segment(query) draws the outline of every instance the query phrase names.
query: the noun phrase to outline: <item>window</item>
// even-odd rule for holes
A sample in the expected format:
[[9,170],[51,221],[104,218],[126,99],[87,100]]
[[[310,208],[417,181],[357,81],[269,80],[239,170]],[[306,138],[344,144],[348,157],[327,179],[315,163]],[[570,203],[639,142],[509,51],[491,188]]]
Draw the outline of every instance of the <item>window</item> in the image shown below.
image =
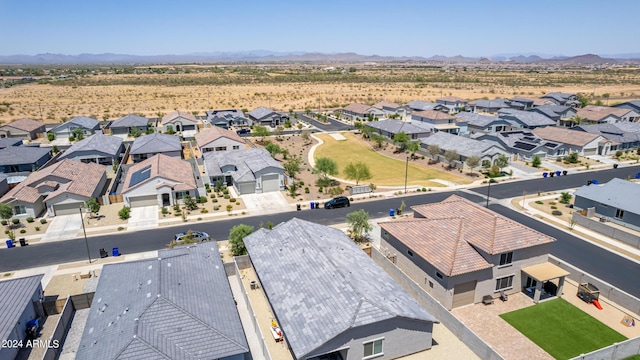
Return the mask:
[[435,274],[437,278],[442,279],[443,279],[443,275],[439,272],[437,270]]
[[18,206],[14,206],[14,213],[15,215],[26,214],[26,207],[24,205],[20,205]]
[[222,146],[224,147],[215,147],[215,151],[225,151],[227,150],[226,146]]
[[240,146],[238,145],[234,145],[233,148],[233,150],[239,150]]
[[367,359],[383,355],[383,340],[385,339],[379,339],[372,341],[363,343],[364,349],[364,354],[363,359]]
[[499,265],[507,265],[512,263],[512,260],[513,252],[507,252],[509,253],[504,253],[500,255],[500,261]]
[[511,288],[512,286],[512,282],[514,277],[512,274],[511,276],[500,278],[496,280],[496,291],[504,289]]
[[616,213],[615,217],[619,219],[622,219],[624,215],[624,210],[620,209],[616,209]]
[[411,250],[407,250],[408,255],[413,257],[414,255],[412,251]]
[[178,200],[183,198],[187,193],[188,195],[188,192],[182,191],[177,191],[176,193],[175,191],[175,196]]

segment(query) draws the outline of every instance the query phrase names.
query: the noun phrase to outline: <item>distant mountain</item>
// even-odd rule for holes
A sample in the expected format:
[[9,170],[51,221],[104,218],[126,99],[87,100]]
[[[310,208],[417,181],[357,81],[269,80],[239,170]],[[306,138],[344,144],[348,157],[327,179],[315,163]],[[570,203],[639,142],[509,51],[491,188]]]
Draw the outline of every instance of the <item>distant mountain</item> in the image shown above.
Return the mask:
[[539,56],[535,55],[525,56],[519,55],[521,56],[516,56],[507,58],[505,61],[507,61],[519,63],[537,63],[544,59]]
[[553,63],[567,65],[591,65],[614,64],[620,62],[618,59],[604,58],[594,54],[586,54],[584,55],[577,56],[561,59],[553,59],[543,60],[543,62],[548,63]]

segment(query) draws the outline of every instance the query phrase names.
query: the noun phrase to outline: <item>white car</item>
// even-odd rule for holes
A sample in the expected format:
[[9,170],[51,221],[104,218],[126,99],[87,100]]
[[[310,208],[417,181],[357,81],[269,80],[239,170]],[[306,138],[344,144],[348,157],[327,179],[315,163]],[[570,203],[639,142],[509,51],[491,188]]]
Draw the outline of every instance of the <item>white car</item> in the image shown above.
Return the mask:
[[[192,231],[193,239],[193,240],[197,242],[208,241],[210,240],[210,236],[207,233],[198,231]],[[174,236],[174,241],[179,242],[183,242],[187,235],[186,231],[175,235]]]

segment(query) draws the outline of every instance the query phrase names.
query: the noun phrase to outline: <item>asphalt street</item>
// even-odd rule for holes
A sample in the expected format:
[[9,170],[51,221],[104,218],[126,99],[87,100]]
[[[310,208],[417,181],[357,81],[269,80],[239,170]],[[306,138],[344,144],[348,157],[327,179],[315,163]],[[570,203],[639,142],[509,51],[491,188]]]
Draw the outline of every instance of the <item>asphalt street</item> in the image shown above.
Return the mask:
[[[100,248],[104,248],[110,253],[112,247],[118,247],[121,253],[125,254],[160,249],[167,245],[175,233],[191,228],[209,233],[212,239],[222,240],[227,238],[230,230],[233,226],[241,223],[257,227],[268,222],[277,224],[295,217],[326,225],[346,222],[346,213],[363,208],[374,218],[388,216],[390,209],[399,207],[402,200],[409,206],[440,201],[454,193],[480,204],[484,204],[487,187],[474,189],[478,195],[458,191],[421,194],[409,197],[385,199],[377,201],[354,203],[348,208],[307,210],[259,216],[235,216],[225,220],[192,224],[183,228],[179,227],[161,228],[138,232],[89,237],[88,242],[92,258],[98,257]],[[639,264],[617,255],[529,217],[500,205],[492,204],[490,208],[505,216],[558,239],[551,247],[552,254],[604,280],[635,296],[640,298]],[[87,259],[87,252],[84,239],[79,239],[39,244],[9,249],[0,249],[0,272],[37,267]],[[614,176],[623,177],[640,171],[640,166],[631,167],[570,175],[558,178],[529,180],[491,186],[491,197],[505,198],[521,195],[523,190],[529,189],[531,193],[549,191],[579,186],[594,178],[603,182]]]
[[307,122],[321,130],[327,132],[344,131],[354,127],[330,118],[328,118],[329,124],[325,124],[305,115],[301,112],[299,112],[297,117]]

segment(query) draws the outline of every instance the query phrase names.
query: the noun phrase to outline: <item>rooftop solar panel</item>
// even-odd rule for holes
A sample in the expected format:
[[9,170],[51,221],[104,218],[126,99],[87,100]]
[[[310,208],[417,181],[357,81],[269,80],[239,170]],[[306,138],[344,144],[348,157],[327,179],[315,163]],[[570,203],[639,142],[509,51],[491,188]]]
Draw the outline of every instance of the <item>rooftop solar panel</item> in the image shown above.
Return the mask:
[[151,165],[148,165],[143,168],[133,173],[130,180],[129,187],[135,186],[136,185],[141,182],[148,179],[150,176],[150,171]]
[[523,143],[525,142],[516,141],[513,147],[516,148],[526,150],[524,151],[529,151],[536,147],[536,145],[535,144]]

